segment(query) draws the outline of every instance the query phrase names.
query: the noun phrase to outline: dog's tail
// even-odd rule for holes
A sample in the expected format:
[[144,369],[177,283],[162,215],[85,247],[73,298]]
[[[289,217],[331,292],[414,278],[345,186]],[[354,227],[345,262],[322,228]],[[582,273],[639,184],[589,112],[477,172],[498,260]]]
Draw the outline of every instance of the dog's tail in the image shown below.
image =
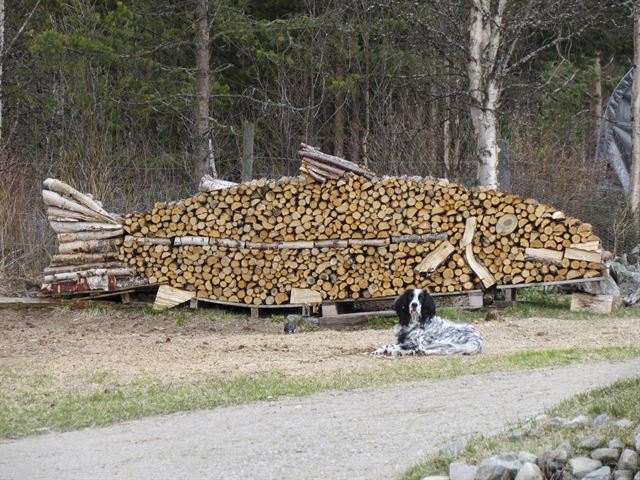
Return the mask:
[[50,225],[56,233],[59,244],[57,253],[52,257],[50,265],[45,269],[42,290],[47,293],[66,294],[103,290],[117,290],[134,277],[135,271],[119,260],[118,240],[124,239],[123,221],[118,215],[107,212],[98,201],[87,195],[56,179],[50,178],[44,181],[42,195]]

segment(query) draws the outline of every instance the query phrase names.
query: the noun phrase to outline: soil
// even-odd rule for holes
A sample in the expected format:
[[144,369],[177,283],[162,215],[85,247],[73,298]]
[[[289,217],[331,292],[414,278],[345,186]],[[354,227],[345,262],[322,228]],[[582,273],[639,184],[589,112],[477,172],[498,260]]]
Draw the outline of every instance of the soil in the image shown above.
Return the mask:
[[[382,362],[438,362],[441,358],[388,358],[371,357],[364,354],[394,340],[392,329],[326,330],[305,331],[303,326],[295,335],[283,335],[283,324],[266,319],[251,320],[241,317],[186,310],[156,315],[135,309],[76,310],[57,308],[49,309],[0,309],[0,371],[11,372],[22,375],[48,375],[57,388],[79,388],[97,373],[108,372],[123,383],[142,378],[195,382],[206,379],[270,373],[285,376],[329,376],[340,373],[361,371],[377,367]],[[565,320],[541,318],[506,318],[500,322],[482,322],[477,325],[485,339],[485,355],[502,355],[521,351],[577,347],[581,348],[638,345],[638,340],[628,333],[640,331],[640,319],[605,318],[577,320]]]

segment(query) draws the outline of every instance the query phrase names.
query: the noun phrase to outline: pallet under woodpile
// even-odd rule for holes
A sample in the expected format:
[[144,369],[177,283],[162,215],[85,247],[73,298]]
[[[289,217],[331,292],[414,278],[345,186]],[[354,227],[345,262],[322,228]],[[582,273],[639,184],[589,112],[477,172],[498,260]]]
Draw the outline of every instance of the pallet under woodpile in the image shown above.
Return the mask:
[[[212,183],[211,189],[180,201],[156,203],[150,211],[120,216],[106,212],[97,201],[54,179],[45,180],[43,196],[52,227],[58,234],[60,249],[45,272],[43,291],[51,294],[70,295],[79,292],[113,291],[155,284],[186,292],[187,298],[259,308],[394,297],[409,287],[427,288],[434,294],[464,294],[471,291],[545,283],[585,281],[603,276],[604,268],[600,239],[594,234],[590,225],[534,200],[486,189],[472,190],[445,180],[416,177],[381,177],[352,163],[323,153],[303,144],[301,150],[301,176],[272,180],[262,179],[237,185]],[[305,292],[316,301],[301,304],[291,297],[294,292]]]

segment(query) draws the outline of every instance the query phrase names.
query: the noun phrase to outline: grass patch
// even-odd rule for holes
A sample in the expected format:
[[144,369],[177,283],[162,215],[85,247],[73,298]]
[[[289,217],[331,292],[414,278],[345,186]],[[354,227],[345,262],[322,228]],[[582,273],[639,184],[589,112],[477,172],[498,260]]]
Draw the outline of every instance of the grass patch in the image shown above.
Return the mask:
[[509,432],[492,437],[477,437],[470,440],[462,451],[455,457],[441,454],[433,456],[412,467],[399,476],[399,480],[418,480],[428,475],[448,475],[448,465],[455,460],[471,464],[477,464],[487,457],[502,453],[525,450],[536,454],[555,448],[562,442],[567,442],[571,445],[573,455],[587,455],[590,449],[580,449],[579,444],[581,439],[587,436],[596,436],[606,439],[619,438],[628,445],[633,443],[632,437],[634,428],[640,421],[640,377],[633,379],[619,381],[609,386],[582,393],[565,401],[547,411],[548,416],[559,416],[570,419],[580,415],[595,416],[604,412],[617,419],[626,418],[634,422],[633,426],[621,427],[612,424],[598,428],[592,427],[590,423],[562,427],[531,424],[515,426],[526,434],[522,440],[514,440]]
[[570,306],[570,295],[553,291],[545,291],[543,287],[531,287],[527,288],[518,289],[518,301],[515,306],[507,308],[502,311],[504,315],[518,318],[539,317],[566,319],[588,319],[609,318],[613,317],[618,318],[636,318],[640,316],[640,306],[634,306],[622,308],[610,314],[603,314],[584,311],[573,312],[569,310]]
[[577,362],[591,362],[617,360],[640,356],[640,348],[624,347],[608,347],[585,350],[571,349],[523,352],[499,357],[467,357],[445,358],[408,363],[399,361],[391,361],[365,372],[324,378],[289,378],[277,375],[244,377],[221,380],[212,380],[196,384],[165,384],[156,379],[139,380],[135,383],[121,384],[107,372],[98,372],[87,379],[89,383],[81,392],[57,392],[50,383],[41,379],[31,382],[22,378],[19,388],[11,388],[11,379],[16,377],[13,371],[0,371],[0,383],[5,386],[0,392],[0,437],[15,437],[54,430],[68,430],[97,425],[105,425],[120,421],[151,415],[215,407],[288,396],[300,396],[327,390],[342,390],[429,379],[444,379],[465,375],[507,370],[524,369],[564,365]]

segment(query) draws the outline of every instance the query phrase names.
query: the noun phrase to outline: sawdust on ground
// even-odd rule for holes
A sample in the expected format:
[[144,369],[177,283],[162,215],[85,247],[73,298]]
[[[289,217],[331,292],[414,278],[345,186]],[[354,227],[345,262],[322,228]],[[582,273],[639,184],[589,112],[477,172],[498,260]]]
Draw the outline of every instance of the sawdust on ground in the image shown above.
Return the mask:
[[[373,357],[364,354],[394,340],[391,329],[324,330],[304,331],[303,327],[294,335],[283,335],[282,324],[263,319],[253,320],[225,315],[223,319],[211,320],[212,316],[188,312],[178,316],[171,314],[152,315],[136,310],[91,310],[49,309],[0,309],[0,374],[16,376],[44,375],[60,387],[72,388],[85,384],[95,375],[107,373],[124,383],[146,378],[165,381],[197,382],[208,379],[267,374],[284,376],[324,377],[349,372],[355,372],[379,367],[382,362],[414,362],[437,361],[441,359],[424,357],[397,359]],[[570,320],[539,318],[508,318],[500,322],[484,322],[477,324],[485,339],[485,355],[503,355],[520,351],[568,348],[590,348],[608,346],[638,346],[638,340],[627,332],[640,330],[640,318],[622,318]]]

